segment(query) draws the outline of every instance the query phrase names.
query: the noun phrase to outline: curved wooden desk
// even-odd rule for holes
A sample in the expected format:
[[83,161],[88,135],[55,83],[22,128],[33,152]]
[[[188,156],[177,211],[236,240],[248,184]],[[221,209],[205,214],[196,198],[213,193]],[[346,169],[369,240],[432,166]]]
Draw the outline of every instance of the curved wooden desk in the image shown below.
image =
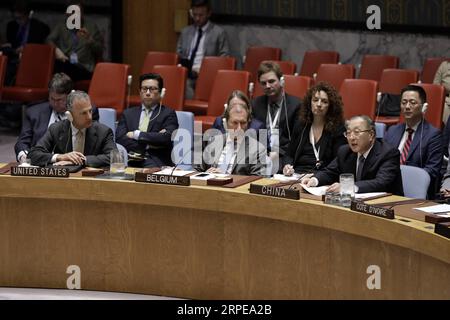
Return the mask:
[[[404,222],[397,219],[392,221],[362,214],[304,199],[299,201],[278,199],[249,194],[246,186],[231,190],[217,188],[164,186],[122,181],[74,178],[68,179],[29,178],[0,176],[0,286],[21,287],[66,288],[66,270],[69,265],[78,265],[81,269],[81,289],[140,293],[200,299],[385,299],[450,298],[450,240],[435,234],[428,224],[420,221]],[[381,268],[381,290],[367,289],[367,269],[372,264]]]

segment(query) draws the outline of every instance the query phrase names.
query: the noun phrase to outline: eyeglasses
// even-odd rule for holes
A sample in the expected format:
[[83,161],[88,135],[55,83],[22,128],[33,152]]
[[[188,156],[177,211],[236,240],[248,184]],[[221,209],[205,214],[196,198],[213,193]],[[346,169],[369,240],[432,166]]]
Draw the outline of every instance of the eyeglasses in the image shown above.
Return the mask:
[[144,86],[140,88],[140,89],[142,93],[146,93],[149,89],[150,91],[151,92],[158,92],[159,90],[159,88],[157,87],[146,87]]
[[409,103],[411,107],[414,107],[418,105],[419,103],[418,101],[414,100],[408,100],[404,99],[406,100],[401,100],[401,104],[402,106],[406,106]]
[[261,81],[259,82],[261,86],[266,86],[267,84],[267,83],[271,85],[272,85],[278,80],[274,79],[270,79],[266,81]]
[[357,129],[353,130],[347,130],[347,131],[343,133],[344,137],[348,138],[349,137],[353,134],[353,136],[358,137],[364,132],[368,132],[373,130],[370,129],[366,130],[362,130]]

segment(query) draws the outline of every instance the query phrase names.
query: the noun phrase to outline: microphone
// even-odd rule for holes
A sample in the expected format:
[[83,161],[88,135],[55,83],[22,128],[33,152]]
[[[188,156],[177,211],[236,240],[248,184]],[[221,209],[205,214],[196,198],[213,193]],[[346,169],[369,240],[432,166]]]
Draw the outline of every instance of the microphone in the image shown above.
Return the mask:
[[130,102],[131,89],[132,79],[133,78],[132,75],[128,75],[127,80],[128,89],[127,100],[127,104],[126,108],[129,108]]
[[293,183],[292,182],[289,186],[288,190],[292,189],[293,186],[301,181],[301,179],[305,177],[307,174],[314,173],[314,170],[309,170],[309,171],[304,173],[300,175],[298,179],[296,179]]
[[170,174],[170,176],[173,176],[173,174],[176,169],[184,160],[188,154],[192,152],[192,150],[188,150],[175,165],[172,170]]

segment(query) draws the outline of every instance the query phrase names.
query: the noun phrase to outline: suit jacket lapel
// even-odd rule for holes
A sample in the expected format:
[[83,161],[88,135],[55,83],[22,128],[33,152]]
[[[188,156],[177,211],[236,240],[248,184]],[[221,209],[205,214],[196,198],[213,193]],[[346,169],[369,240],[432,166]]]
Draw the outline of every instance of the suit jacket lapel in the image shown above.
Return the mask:
[[86,129],[85,140],[84,154],[87,155],[91,155],[95,153],[93,152],[97,142],[97,131],[91,126],[91,127]]
[[415,132],[413,140],[411,144],[410,149],[408,153],[407,159],[410,159],[414,153],[415,149],[419,146],[421,138],[423,138],[423,136],[426,136],[426,129],[423,122],[421,122],[417,128],[417,131]]
[[397,132],[394,132],[393,139],[394,137],[393,144],[394,142],[394,146],[399,146],[404,134],[406,125],[403,123],[402,125],[397,128]]

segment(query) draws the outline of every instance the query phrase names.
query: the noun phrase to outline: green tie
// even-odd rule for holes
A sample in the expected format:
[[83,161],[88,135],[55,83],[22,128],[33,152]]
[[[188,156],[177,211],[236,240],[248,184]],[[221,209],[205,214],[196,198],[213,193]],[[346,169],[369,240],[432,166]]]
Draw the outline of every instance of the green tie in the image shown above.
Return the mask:
[[139,131],[146,132],[148,128],[150,115],[150,110],[146,109],[144,110],[145,114],[143,119],[139,126]]

